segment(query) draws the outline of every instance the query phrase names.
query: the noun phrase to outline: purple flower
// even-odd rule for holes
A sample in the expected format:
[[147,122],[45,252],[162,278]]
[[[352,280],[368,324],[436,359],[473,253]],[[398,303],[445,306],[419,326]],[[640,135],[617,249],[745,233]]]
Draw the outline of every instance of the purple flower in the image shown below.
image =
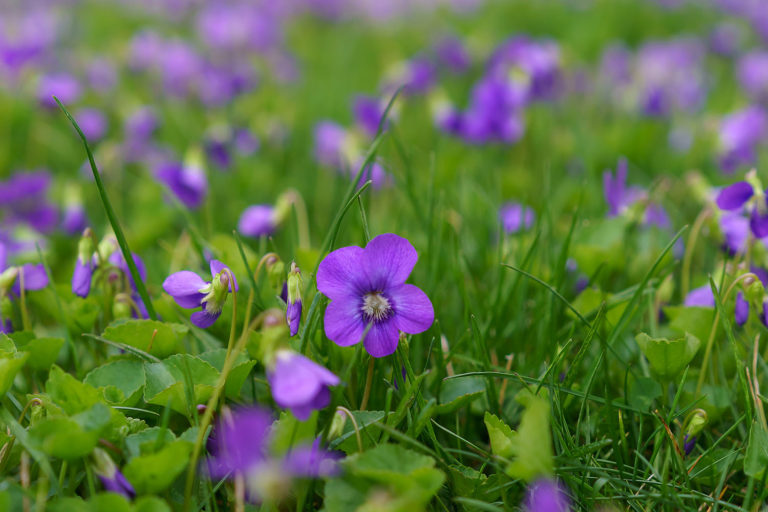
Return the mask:
[[85,108],[78,111],[75,117],[83,133],[90,142],[96,141],[103,138],[107,131],[107,119],[103,112],[97,109],[91,108]]
[[83,262],[79,256],[76,262],[71,284],[73,294],[83,298],[87,297],[89,294],[91,286],[93,272],[96,266],[94,262],[93,258],[88,258]]
[[768,115],[761,107],[751,106],[726,116],[721,120],[719,131],[720,153],[720,164],[726,172],[732,172],[742,165],[750,165],[755,163],[756,159],[755,146],[764,139],[768,128]]
[[131,140],[135,140],[146,141],[151,138],[156,129],[158,128],[159,122],[157,117],[150,107],[142,107],[131,114],[125,122],[124,129],[126,137]]
[[536,481],[530,485],[527,491],[524,504],[526,512],[567,512],[571,510],[569,497],[561,485],[555,480],[545,478]]
[[39,101],[44,107],[55,108],[58,106],[53,98],[54,95],[60,100],[62,104],[67,105],[78,101],[82,93],[81,87],[75,77],[67,73],[56,73],[44,75],[40,80],[37,90],[37,96]]
[[724,238],[724,246],[725,250],[732,254],[743,253],[746,249],[750,231],[749,220],[745,217],[736,213],[730,213],[721,216],[719,220],[720,228]]
[[190,209],[196,209],[201,206],[206,196],[208,188],[208,182],[204,170],[200,166],[192,164],[186,166],[180,162],[173,161],[171,162],[165,162],[155,169],[154,173],[156,178],[168,187],[181,203]]
[[356,122],[368,136],[373,137],[375,136],[384,113],[385,107],[381,102],[379,98],[370,96],[360,95],[355,97],[353,105],[353,111]]
[[208,468],[212,478],[223,478],[229,476],[246,474],[262,463],[267,456],[267,438],[272,422],[272,418],[269,412],[259,407],[252,407],[237,410],[232,413],[231,417],[224,417],[217,423],[211,434],[214,439],[212,457],[208,459]]
[[446,37],[437,43],[435,47],[435,52],[440,65],[454,73],[463,73],[470,67],[470,58],[464,46],[459,38],[453,37]]
[[110,477],[98,475],[106,491],[113,492],[124,496],[129,499],[134,499],[136,495],[134,488],[131,484],[119,470],[115,470],[114,476]]
[[[109,263],[111,264],[121,271],[128,278],[132,290],[136,291],[136,286],[127,263],[121,251],[117,250],[112,252],[108,259]],[[138,272],[139,276],[142,281],[146,281],[147,278],[146,267],[143,261],[136,253],[131,253]]]
[[556,95],[560,84],[560,53],[558,45],[551,41],[535,41],[523,36],[516,36],[502,43],[495,51],[490,60],[489,67],[490,72],[496,76],[508,76],[516,72],[524,76],[526,98],[537,100],[553,99]]
[[510,202],[503,204],[499,211],[499,218],[502,224],[504,231],[508,234],[513,234],[523,230],[527,230],[532,227],[535,217],[534,213],[532,209],[519,203]]
[[295,262],[291,264],[291,269],[284,287],[286,294],[285,300],[287,306],[286,313],[286,317],[289,327],[291,336],[295,336],[298,332],[302,311],[301,289],[302,285],[301,273]]
[[715,300],[710,286],[708,284],[689,291],[684,301],[684,306],[689,307],[708,307],[712,308],[715,307]]
[[688,434],[684,434],[684,452],[686,456],[690,454],[693,450],[695,446],[697,440],[697,436],[691,436],[690,439]]
[[106,58],[96,58],[89,63],[86,73],[90,87],[97,91],[104,93],[111,91],[115,87],[118,78],[115,66]]
[[81,232],[86,227],[87,221],[86,214],[82,204],[76,203],[71,203],[66,206],[63,213],[63,217],[61,221],[61,229],[69,235],[74,235]]
[[321,409],[329,405],[331,397],[329,387],[338,385],[340,381],[337,376],[325,368],[300,354],[289,350],[280,350],[276,353],[274,362],[267,375],[271,387],[273,399],[278,406],[290,409],[296,418],[303,421],[307,420],[313,411]]
[[[190,319],[192,323],[201,328],[210,327],[220,315],[228,294],[232,291],[232,284],[229,279],[229,269],[224,264],[217,260],[211,260],[210,269],[212,276],[212,281],[206,282],[196,273],[189,271],[182,271],[172,274],[166,278],[162,285],[164,290],[171,295],[179,306],[189,309],[201,308],[203,309],[192,314]],[[237,282],[233,277],[235,290],[239,290]]]
[[319,163],[333,167],[341,167],[345,164],[343,147],[347,138],[347,130],[339,124],[329,121],[322,121],[315,126],[314,133],[314,147],[315,157]]
[[351,346],[363,340],[365,348],[372,357],[382,357],[394,353],[398,345],[399,331],[411,334],[421,333],[429,328],[434,320],[434,312],[431,302],[424,292],[415,286],[405,283],[417,261],[418,254],[408,240],[394,234],[383,234],[372,239],[364,249],[357,246],[344,247],[328,254],[319,266],[317,277],[318,290],[332,300],[325,311],[325,334],[339,346]]
[[205,149],[206,155],[210,161],[214,163],[219,168],[225,170],[229,168],[232,160],[231,157],[227,142],[218,138],[212,137],[205,142]]
[[737,75],[741,86],[744,90],[754,101],[761,102],[768,102],[768,52],[762,51],[755,51],[746,54],[740,58],[737,64]]
[[610,170],[606,170],[603,174],[603,182],[604,196],[609,208],[609,216],[614,216],[618,215],[638,199],[642,195],[642,191],[635,187],[627,188],[626,184],[628,169],[627,159],[620,158],[617,165],[615,177]]
[[11,292],[17,296],[21,295],[22,282],[25,291],[35,291],[43,289],[48,286],[48,278],[43,264],[25,264],[18,267],[18,273]]
[[41,233],[47,233],[55,229],[58,222],[58,212],[56,207],[48,202],[46,197],[51,181],[51,174],[47,171],[41,170],[39,171],[27,171],[17,172],[5,181],[0,183],[0,211],[5,211],[7,215],[5,221],[10,226],[21,223],[26,224]]
[[745,324],[748,319],[749,315],[749,303],[745,300],[742,292],[738,292],[735,302],[735,307],[734,314],[737,325],[741,325]]
[[337,462],[343,455],[338,452],[327,452],[320,447],[320,437],[315,439],[312,445],[303,445],[295,447],[289,452],[285,456],[282,460],[284,469],[290,474],[297,477],[312,478],[322,478],[334,476],[339,473],[339,467]]
[[433,87],[436,79],[436,74],[434,65],[428,58],[418,57],[410,60],[406,65],[406,69],[404,79],[404,91],[410,94],[423,94]]
[[716,198],[716,203],[719,208],[723,210],[730,211],[739,210],[751,199],[754,194],[754,190],[751,184],[745,181],[741,181],[732,184],[720,190]]
[[[390,184],[391,181],[390,176],[378,162],[374,161],[367,165],[362,174],[358,183],[358,188],[362,186],[368,180],[372,181],[371,186],[374,190],[380,189]],[[364,161],[364,157],[360,157],[355,163],[354,167],[350,168],[350,174],[353,179],[354,177]]]
[[241,215],[238,224],[238,231],[244,235],[254,237],[266,236],[272,234],[275,230],[277,226],[275,209],[270,205],[254,205],[245,209]]
[[744,40],[744,34],[740,26],[732,22],[722,22],[714,27],[709,36],[709,46],[713,52],[725,57],[731,57],[737,54]]
[[236,130],[233,141],[235,148],[240,155],[245,156],[249,156],[257,152],[260,146],[259,139],[249,130],[245,128]]

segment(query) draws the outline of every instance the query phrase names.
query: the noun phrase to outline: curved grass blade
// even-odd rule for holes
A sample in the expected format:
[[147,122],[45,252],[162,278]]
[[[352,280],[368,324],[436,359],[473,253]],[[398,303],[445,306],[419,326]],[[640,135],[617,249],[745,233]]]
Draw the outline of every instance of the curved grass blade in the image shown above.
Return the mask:
[[53,97],[79,135],[84,145],[97,188],[108,218],[124,258],[127,264],[137,290],[144,304],[151,319],[157,320],[157,316],[152,304],[144,283],[140,276],[136,265],[126,239],[110,201],[102,181],[86,138],[84,134],[72,116],[62,104],[57,97]]

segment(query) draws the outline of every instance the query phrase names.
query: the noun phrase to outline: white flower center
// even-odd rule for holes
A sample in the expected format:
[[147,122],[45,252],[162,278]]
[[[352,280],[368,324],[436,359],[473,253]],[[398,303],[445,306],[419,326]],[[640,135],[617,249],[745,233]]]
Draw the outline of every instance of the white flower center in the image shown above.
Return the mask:
[[366,320],[372,320],[377,322],[385,319],[389,317],[392,310],[389,300],[379,292],[371,292],[364,295],[362,308],[361,308]]

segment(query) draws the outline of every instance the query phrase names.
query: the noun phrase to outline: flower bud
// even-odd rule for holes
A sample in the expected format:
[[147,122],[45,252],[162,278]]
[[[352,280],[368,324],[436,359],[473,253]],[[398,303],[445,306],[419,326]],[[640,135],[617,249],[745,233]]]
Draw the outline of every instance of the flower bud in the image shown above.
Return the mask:
[[764,286],[761,281],[758,279],[752,282],[745,290],[745,294],[747,299],[750,303],[761,303],[765,294],[765,290]]
[[330,426],[328,432],[327,438],[327,442],[330,442],[338,438],[343,434],[344,430],[347,420],[347,414],[343,411],[337,409],[334,415]]
[[275,256],[266,262],[266,269],[269,282],[271,288],[277,291],[281,290],[285,282],[285,265],[279,257]]
[[302,281],[300,269],[296,266],[295,262],[292,262],[290,271],[287,282],[287,304],[286,317],[290,330],[290,335],[295,336],[298,332],[302,311],[302,301],[301,293]]
[[19,273],[19,268],[14,266],[6,269],[0,274],[0,296],[6,295],[11,288],[15,282]]
[[130,499],[134,498],[136,494],[132,486],[118,469],[105,450],[99,448],[95,448],[92,455],[94,467],[94,471],[101,481],[106,490],[120,494]]
[[287,191],[279,196],[274,206],[274,223],[278,226],[284,222],[290,215],[293,203],[294,191]]

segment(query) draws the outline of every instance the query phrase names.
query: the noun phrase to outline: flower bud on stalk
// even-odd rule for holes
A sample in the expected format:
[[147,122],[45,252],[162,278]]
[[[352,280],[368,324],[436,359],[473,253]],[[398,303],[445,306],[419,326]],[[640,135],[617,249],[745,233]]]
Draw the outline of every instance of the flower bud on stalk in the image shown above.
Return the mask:
[[134,488],[119,470],[107,453],[103,449],[95,448],[93,453],[94,471],[100,479],[106,490],[120,494],[132,500],[136,495]]
[[293,261],[287,282],[287,304],[286,317],[290,330],[290,335],[295,336],[298,332],[302,311],[302,303],[301,290],[302,284],[301,271]]
[[696,409],[689,417],[684,433],[684,437],[683,442],[685,455],[689,455],[694,447],[699,433],[701,432],[708,421],[707,413],[702,409]]

